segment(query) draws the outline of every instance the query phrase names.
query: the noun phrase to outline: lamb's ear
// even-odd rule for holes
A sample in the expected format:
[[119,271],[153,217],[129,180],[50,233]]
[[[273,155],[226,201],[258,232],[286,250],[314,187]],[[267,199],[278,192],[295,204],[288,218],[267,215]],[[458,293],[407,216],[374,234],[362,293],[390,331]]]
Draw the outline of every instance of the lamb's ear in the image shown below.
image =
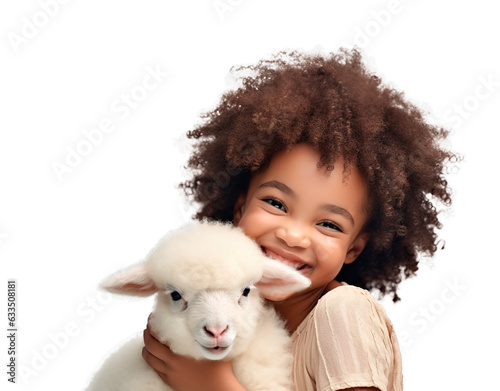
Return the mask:
[[158,289],[146,268],[144,263],[139,263],[117,272],[110,276],[100,284],[101,288],[113,293],[137,296],[149,296],[158,291]]
[[296,270],[290,266],[265,256],[263,258],[263,274],[261,280],[255,284],[259,289],[261,295],[270,300],[276,301],[283,300],[291,294],[302,290],[306,288],[311,284],[310,280],[301,274]]

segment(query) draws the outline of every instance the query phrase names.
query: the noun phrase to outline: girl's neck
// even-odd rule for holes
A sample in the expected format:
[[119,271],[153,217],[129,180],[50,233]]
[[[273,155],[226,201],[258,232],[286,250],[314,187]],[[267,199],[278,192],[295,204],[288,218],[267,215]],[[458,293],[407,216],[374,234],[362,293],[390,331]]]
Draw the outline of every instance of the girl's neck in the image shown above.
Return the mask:
[[325,293],[341,284],[334,280],[326,286],[321,288],[296,294],[285,300],[278,302],[271,302],[277,312],[286,323],[289,333],[292,334],[316,305],[318,301]]

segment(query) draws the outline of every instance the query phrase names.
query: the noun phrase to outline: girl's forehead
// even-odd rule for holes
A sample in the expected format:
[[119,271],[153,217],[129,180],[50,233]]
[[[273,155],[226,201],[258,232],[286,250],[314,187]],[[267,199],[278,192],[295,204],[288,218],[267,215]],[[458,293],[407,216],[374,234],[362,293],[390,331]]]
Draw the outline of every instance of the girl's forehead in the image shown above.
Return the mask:
[[309,173],[312,175],[321,172],[326,176],[332,173],[343,173],[344,162],[341,158],[334,162],[335,170],[330,172],[327,172],[326,168],[318,169],[318,165],[320,162],[320,153],[312,147],[306,144],[299,144],[288,150],[276,153],[271,159],[269,164],[259,172],[264,175],[270,174],[294,177],[301,173]]

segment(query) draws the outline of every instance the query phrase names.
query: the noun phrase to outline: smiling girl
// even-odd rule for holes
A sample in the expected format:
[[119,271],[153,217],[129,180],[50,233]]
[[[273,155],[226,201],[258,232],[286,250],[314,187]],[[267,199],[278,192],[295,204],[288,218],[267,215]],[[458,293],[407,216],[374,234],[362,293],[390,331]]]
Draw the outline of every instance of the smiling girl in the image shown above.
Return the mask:
[[[436,229],[440,228],[436,203],[450,204],[450,191],[444,176],[445,163],[457,158],[438,144],[447,134],[444,130],[426,123],[420,110],[404,99],[403,94],[383,85],[380,79],[365,68],[357,51],[341,51],[328,57],[282,52],[255,65],[234,70],[245,74],[238,89],[226,93],[214,110],[204,115],[204,122],[187,136],[198,141],[188,166],[194,171],[192,179],[182,185],[188,195],[201,205],[197,216],[232,222],[257,242],[268,256],[293,266],[311,280],[311,286],[304,291],[285,297],[266,297],[286,322],[292,338],[294,358],[293,378],[296,391],[331,390],[402,390],[401,356],[393,327],[384,310],[368,291],[390,294],[397,301],[397,288],[402,280],[416,274],[420,254],[433,255],[437,249]],[[163,380],[179,391],[245,390],[233,375],[230,363],[198,361],[175,355],[146,329],[144,358],[158,373]]]

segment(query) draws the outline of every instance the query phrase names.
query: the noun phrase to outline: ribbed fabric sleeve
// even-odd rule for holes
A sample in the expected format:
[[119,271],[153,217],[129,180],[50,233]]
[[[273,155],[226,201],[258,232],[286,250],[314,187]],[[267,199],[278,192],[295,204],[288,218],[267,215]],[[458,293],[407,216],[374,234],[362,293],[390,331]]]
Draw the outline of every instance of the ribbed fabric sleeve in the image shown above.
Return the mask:
[[319,300],[316,306],[292,335],[294,362],[294,382],[296,391],[330,391],[356,387],[375,387],[383,391],[402,391],[402,374],[400,350],[393,327],[383,308],[368,291],[352,286],[344,285],[331,290]]

